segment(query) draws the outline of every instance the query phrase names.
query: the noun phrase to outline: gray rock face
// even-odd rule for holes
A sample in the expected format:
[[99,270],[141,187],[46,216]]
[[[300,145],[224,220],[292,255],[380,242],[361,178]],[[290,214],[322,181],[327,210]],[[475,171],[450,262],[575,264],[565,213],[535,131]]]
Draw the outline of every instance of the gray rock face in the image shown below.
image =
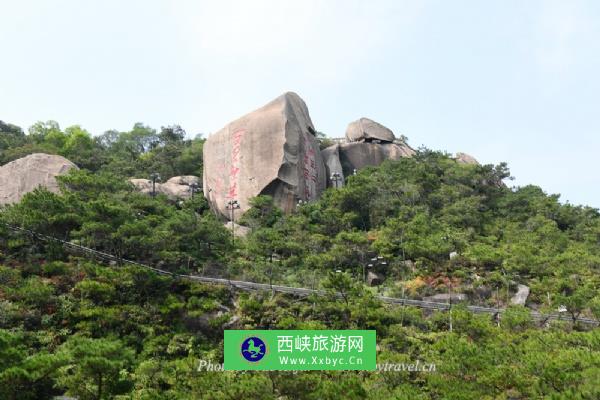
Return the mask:
[[273,196],[276,205],[286,212],[291,212],[299,200],[309,201],[317,199],[326,186],[326,174],[318,143],[314,135],[315,131],[305,103],[297,94],[289,92],[277,98],[263,107],[230,123],[218,132],[208,137],[203,148],[204,162],[203,185],[204,193],[212,208],[226,218],[230,218],[226,203],[235,199],[240,203],[240,209],[234,213],[236,219],[249,209],[249,199],[262,194]]
[[[340,187],[343,186],[345,181],[345,177],[340,160],[339,151],[340,144],[334,144],[321,151],[321,155],[325,163],[327,183],[327,187],[334,187],[336,183]],[[339,181],[335,182],[332,182],[331,178],[334,173],[339,174]]]
[[[155,187],[156,193],[165,194],[168,198],[173,200],[178,199],[189,199],[192,194],[191,189],[192,191],[191,185],[194,184],[198,185],[198,190],[200,187],[200,178],[195,176],[178,176],[170,178],[166,183],[156,182]],[[150,194],[152,193],[152,181],[147,179],[129,179],[129,182],[133,184],[137,190],[143,193]]]
[[63,175],[73,168],[77,169],[76,165],[62,156],[39,153],[35,153],[8,163],[0,168],[0,205],[9,204],[19,202],[26,193],[30,192],[39,187],[43,187],[52,192],[58,193],[59,189],[56,176]]
[[382,142],[386,142],[390,143],[394,142],[395,137],[392,131],[388,128],[370,119],[364,117],[349,124],[346,131],[346,139],[350,142],[354,142],[378,140]]
[[521,284],[518,284],[518,289],[515,295],[510,300],[511,304],[520,305],[525,305],[526,302],[529,295],[530,291],[529,287],[526,286]]

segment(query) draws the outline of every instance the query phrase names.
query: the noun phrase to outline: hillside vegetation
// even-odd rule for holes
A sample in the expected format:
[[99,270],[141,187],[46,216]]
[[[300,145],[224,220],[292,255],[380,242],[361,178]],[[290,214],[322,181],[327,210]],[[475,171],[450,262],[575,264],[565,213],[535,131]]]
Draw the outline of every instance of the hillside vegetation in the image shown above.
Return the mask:
[[[600,398],[600,330],[575,322],[579,316],[600,318],[600,214],[593,208],[564,204],[535,185],[510,189],[507,165],[462,165],[444,153],[421,148],[415,156],[361,170],[341,189],[329,189],[318,202],[299,205],[295,213],[283,215],[268,196],[258,196],[240,222],[253,230],[244,238],[233,239],[201,195],[185,201],[172,201],[161,195],[154,197],[136,192],[126,179],[158,172],[165,179],[177,175],[201,175],[203,139],[185,140],[185,133],[177,126],[156,131],[139,123],[129,132],[109,132],[94,138],[78,126],[61,130],[56,122],[34,124],[27,135],[13,125],[0,123],[0,164],[34,152],[61,154],[82,167],[60,178],[62,195],[39,189],[0,211],[0,221],[172,271],[324,289],[328,297],[302,299],[270,293],[247,293],[165,277],[132,266],[106,265],[0,226],[0,399],[42,399],[65,393],[83,399],[455,399]],[[377,329],[378,363],[434,363],[435,372],[350,372],[250,373],[197,371],[199,359],[222,363],[223,328],[293,329]],[[439,293],[464,293],[472,304],[509,307],[499,324],[488,315],[471,315],[462,304],[447,312],[426,313],[420,309],[383,305],[376,294],[420,298]],[[561,305],[574,320],[540,326],[531,319],[528,309],[554,313]],[[526,307],[508,305],[519,283],[532,288]],[[381,287],[368,287],[363,280],[371,268],[385,277]],[[344,302],[333,293],[344,292]]]

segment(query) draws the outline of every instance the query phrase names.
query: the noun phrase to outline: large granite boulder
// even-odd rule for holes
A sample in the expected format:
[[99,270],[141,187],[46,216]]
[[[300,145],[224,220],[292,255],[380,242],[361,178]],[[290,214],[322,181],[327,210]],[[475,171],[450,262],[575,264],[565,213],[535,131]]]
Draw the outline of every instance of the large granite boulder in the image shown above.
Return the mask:
[[231,217],[226,205],[230,201],[237,200],[241,208],[233,214],[236,220],[250,207],[248,199],[260,195],[271,195],[277,205],[285,212],[291,212],[299,200],[309,201],[317,199],[326,186],[326,174],[314,128],[304,101],[295,93],[288,92],[272,101],[263,107],[232,122],[219,131],[208,137],[203,148],[204,174],[204,193],[212,208],[226,218]]
[[25,194],[34,190],[39,187],[43,187],[52,192],[59,193],[59,187],[55,177],[65,174],[73,168],[77,169],[76,165],[62,156],[39,153],[35,153],[8,163],[0,167],[0,205],[9,204],[19,202]]
[[347,128],[346,133],[346,138],[348,142],[374,141],[378,141],[390,143],[394,142],[395,137],[392,131],[388,128],[370,119],[363,117],[356,121],[350,123]]

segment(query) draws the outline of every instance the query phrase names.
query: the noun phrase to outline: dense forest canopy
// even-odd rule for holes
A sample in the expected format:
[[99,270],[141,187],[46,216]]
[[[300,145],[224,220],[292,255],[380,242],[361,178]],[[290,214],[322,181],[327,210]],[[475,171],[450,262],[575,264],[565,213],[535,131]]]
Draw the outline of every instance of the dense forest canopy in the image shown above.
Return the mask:
[[192,175],[202,176],[202,149],[203,139],[199,137],[193,140],[187,139],[185,131],[178,125],[163,127],[158,131],[138,122],[128,132],[108,131],[98,136],[94,136],[79,126],[71,126],[61,131],[59,124],[55,121],[39,122],[30,127],[26,135],[20,127],[0,121],[0,165],[33,153],[57,154],[65,157],[79,166],[92,172],[110,172],[120,176],[145,178],[151,173],[158,172],[161,176]]
[[[415,156],[360,170],[340,189],[328,189],[319,201],[298,206],[296,212],[284,215],[267,195],[256,197],[240,223],[252,229],[246,237],[234,240],[200,195],[182,202],[138,193],[126,179],[159,173],[163,179],[178,175],[202,175],[202,137],[190,140],[179,126],[163,127],[158,131],[139,123],[127,132],[110,131],[95,137],[77,125],[61,130],[56,122],[35,123],[26,133],[17,126],[0,122],[0,165],[35,152],[63,155],[81,168],[59,178],[62,194],[37,189],[0,212],[0,222],[16,225],[126,258],[172,271],[324,289],[329,294],[323,298],[298,299],[283,294],[247,293],[159,276],[137,267],[104,264],[0,226],[0,398],[17,399],[47,398],[66,393],[82,399],[245,399],[451,399],[600,398],[600,330],[575,322],[581,316],[600,318],[600,214],[594,208],[564,204],[537,186],[506,187],[510,174],[507,166],[458,164],[449,154],[422,148]],[[222,362],[222,329],[231,327],[269,329],[377,329],[378,362],[409,362],[419,360],[437,365],[436,372],[362,372],[250,373],[197,371],[198,359]],[[438,293],[464,293],[472,304],[508,307],[499,324],[488,316],[470,314],[462,304],[448,312],[426,313],[419,309],[384,305],[374,296],[378,292],[389,296],[421,298]],[[541,327],[532,320],[529,309],[554,313],[561,306],[574,321],[550,323]],[[386,277],[379,288],[364,285],[366,264],[377,257],[386,261],[378,270]],[[526,307],[508,304],[518,285],[531,287]],[[343,302],[335,295],[336,291],[347,294]]]

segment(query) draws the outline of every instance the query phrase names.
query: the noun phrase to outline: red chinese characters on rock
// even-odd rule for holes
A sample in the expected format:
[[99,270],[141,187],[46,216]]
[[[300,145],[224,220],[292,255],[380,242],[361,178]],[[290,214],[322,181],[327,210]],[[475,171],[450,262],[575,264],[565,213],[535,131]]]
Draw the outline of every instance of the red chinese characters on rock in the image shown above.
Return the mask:
[[238,181],[240,169],[240,159],[241,145],[242,139],[246,132],[246,129],[239,129],[234,131],[232,135],[232,144],[231,159],[229,173],[229,187],[228,192],[226,198],[231,199],[236,199],[238,195]]
[[307,140],[307,134],[303,132],[302,139],[302,147],[304,150],[302,169],[304,180],[304,194],[305,200],[311,200],[316,194],[316,184],[318,176],[316,165],[316,158],[315,151],[309,140]]

